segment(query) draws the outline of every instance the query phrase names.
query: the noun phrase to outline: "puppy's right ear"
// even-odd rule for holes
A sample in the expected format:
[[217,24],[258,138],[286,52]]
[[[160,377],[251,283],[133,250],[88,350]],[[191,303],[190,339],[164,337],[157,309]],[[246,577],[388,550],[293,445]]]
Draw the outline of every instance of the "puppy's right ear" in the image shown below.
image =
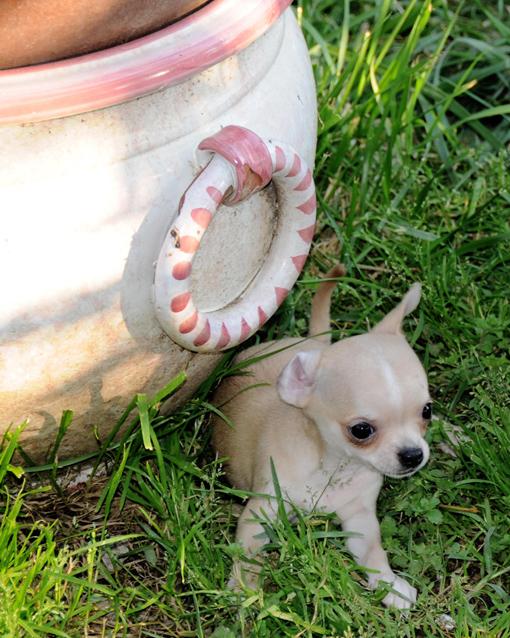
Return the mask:
[[418,283],[414,283],[402,299],[400,303],[381,320],[371,331],[377,333],[385,333],[401,335],[402,333],[401,327],[404,317],[414,311],[418,305],[421,297],[421,285]]
[[322,354],[320,350],[311,350],[297,353],[285,367],[278,378],[277,385],[278,394],[283,401],[293,406],[301,408],[305,407],[309,400],[313,391]]

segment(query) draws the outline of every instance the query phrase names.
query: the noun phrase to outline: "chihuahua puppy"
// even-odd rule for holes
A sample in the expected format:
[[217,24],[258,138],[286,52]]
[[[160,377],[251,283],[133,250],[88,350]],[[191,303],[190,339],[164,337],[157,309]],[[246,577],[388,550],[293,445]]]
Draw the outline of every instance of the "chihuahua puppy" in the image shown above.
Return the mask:
[[[245,351],[237,361],[266,354],[248,368],[250,375],[229,377],[221,383],[214,400],[229,421],[214,416],[213,442],[219,455],[228,459],[227,473],[233,485],[253,493],[239,519],[236,537],[247,557],[253,557],[264,544],[264,530],[260,520],[278,515],[272,472],[273,463],[286,507],[297,506],[307,511],[335,512],[348,535],[347,546],[357,562],[367,570],[368,586],[374,589],[380,580],[389,583],[392,591],[382,600],[385,605],[405,609],[416,601],[416,589],[393,572],[381,544],[379,524],[376,515],[376,503],[384,475],[396,478],[408,477],[424,466],[430,455],[424,434],[431,417],[431,401],[424,369],[402,333],[402,320],[418,306],[421,286],[415,283],[396,307],[369,332],[330,344],[330,301],[335,282],[327,281],[320,284],[313,300],[309,340],[288,339],[255,346]],[[235,562],[230,585],[256,587],[260,570],[250,562]],[[337,266],[326,277],[335,278],[345,274],[343,266]]]

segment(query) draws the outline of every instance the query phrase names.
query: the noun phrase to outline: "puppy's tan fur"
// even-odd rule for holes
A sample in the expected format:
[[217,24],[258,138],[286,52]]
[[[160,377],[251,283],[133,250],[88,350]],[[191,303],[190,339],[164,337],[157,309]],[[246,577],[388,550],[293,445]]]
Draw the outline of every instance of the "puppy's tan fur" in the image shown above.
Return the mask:
[[[427,424],[421,414],[429,398],[427,380],[422,366],[400,331],[402,319],[418,305],[421,289],[416,283],[396,307],[369,333],[345,339],[330,346],[329,327],[329,306],[335,282],[324,282],[319,287],[312,303],[309,340],[288,339],[255,346],[245,351],[237,361],[269,354],[249,367],[249,375],[228,377],[220,386],[214,400],[234,427],[215,416],[213,440],[219,455],[228,459],[227,473],[234,486],[253,492],[239,520],[236,538],[249,556],[256,554],[264,543],[260,515],[276,517],[275,494],[271,466],[272,461],[285,500],[308,511],[317,510],[336,512],[345,531],[354,533],[346,543],[357,561],[368,570],[368,584],[374,588],[379,580],[389,582],[394,590],[383,599],[385,604],[406,609],[416,600],[416,590],[392,571],[380,542],[379,526],[376,516],[376,502],[383,476],[408,476],[426,463],[430,451],[422,435]],[[258,570],[243,563],[235,563],[232,584],[257,585]],[[367,440],[360,440],[354,435],[360,423],[368,424],[373,432]],[[403,466],[402,457],[410,452],[415,455],[421,453],[423,457],[414,467]],[[326,276],[336,278],[344,273],[343,266],[338,266]]]

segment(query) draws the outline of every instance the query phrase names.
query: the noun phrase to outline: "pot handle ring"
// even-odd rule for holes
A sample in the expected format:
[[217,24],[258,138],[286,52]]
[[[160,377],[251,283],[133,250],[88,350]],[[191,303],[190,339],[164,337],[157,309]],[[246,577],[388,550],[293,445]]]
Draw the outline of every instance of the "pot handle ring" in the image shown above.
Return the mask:
[[[261,139],[251,130],[237,126],[227,126],[214,135],[201,141],[198,148],[213,153],[211,160],[186,190],[180,201],[178,216],[166,235],[156,266],[154,285],[154,298],[157,318],[165,332],[177,343],[186,349],[198,352],[216,352],[238,345],[257,331],[281,304],[294,284],[308,256],[315,225],[316,203],[314,183],[311,172],[302,157],[290,146],[284,143]],[[275,187],[279,217],[278,230],[273,239],[267,258],[256,276],[238,299],[218,310],[202,311],[196,307],[191,289],[191,273],[194,256],[213,216],[221,204],[231,205],[239,202],[268,184],[272,180]]]

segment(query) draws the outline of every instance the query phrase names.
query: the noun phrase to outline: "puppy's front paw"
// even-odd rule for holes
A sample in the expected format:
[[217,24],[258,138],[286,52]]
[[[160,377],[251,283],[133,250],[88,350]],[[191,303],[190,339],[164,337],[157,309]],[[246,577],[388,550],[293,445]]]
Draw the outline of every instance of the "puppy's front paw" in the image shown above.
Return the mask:
[[393,591],[387,594],[382,601],[385,606],[400,609],[408,609],[412,607],[416,601],[418,591],[405,580],[391,572],[390,574],[378,574],[371,578],[369,583],[372,588],[376,588],[378,581],[384,581],[391,585]]

